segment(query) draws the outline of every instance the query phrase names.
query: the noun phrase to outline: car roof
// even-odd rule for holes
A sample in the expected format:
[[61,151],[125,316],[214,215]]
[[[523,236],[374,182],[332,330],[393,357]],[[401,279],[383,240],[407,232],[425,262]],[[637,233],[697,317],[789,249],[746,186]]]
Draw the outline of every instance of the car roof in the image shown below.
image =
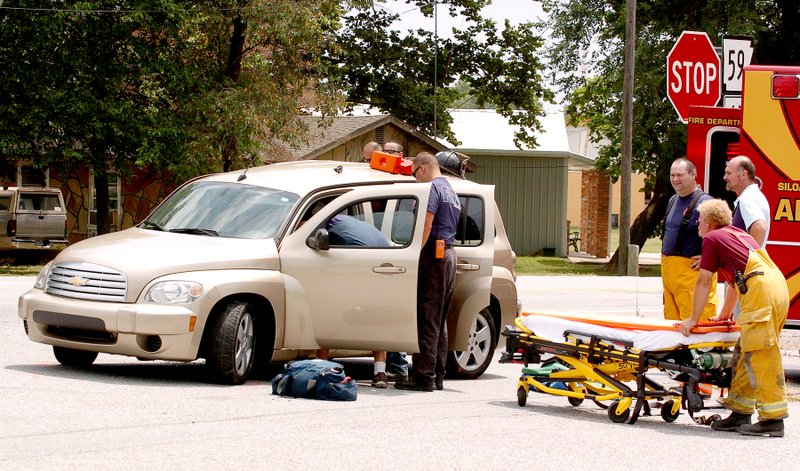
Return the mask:
[[[205,176],[197,180],[204,181],[219,181],[236,182],[244,173],[246,177],[241,182],[245,184],[267,187],[290,192],[303,196],[322,188],[363,184],[406,183],[415,182],[414,178],[409,175],[401,175],[373,169],[366,163],[316,160],[277,163],[251,168],[246,171],[242,170]],[[446,177],[457,190],[464,186],[478,185],[476,183],[456,178]]]

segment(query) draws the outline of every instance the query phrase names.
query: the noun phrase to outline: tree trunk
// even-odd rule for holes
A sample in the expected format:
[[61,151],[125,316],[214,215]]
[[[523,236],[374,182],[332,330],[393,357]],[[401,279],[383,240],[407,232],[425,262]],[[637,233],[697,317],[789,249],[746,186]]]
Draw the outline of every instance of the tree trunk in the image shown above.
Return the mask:
[[[640,250],[646,242],[653,234],[658,225],[662,220],[666,211],[666,207],[670,197],[674,194],[674,190],[666,178],[657,177],[652,197],[649,203],[641,213],[636,218],[631,228],[630,243],[639,246]],[[608,263],[608,267],[612,269],[616,268],[619,255],[619,246]]]
[[108,176],[106,172],[99,172],[95,168],[94,183],[96,199],[95,205],[96,213],[96,217],[97,235],[110,233],[111,225],[109,207],[109,189]]
[[[241,70],[241,62],[244,51],[245,39],[246,23],[241,16],[236,16],[232,21],[232,33],[229,50],[228,60],[226,66],[225,75],[234,83],[238,82]],[[227,137],[222,156],[223,171],[227,172],[233,170],[234,165],[237,152],[237,139],[235,130],[231,129]]]

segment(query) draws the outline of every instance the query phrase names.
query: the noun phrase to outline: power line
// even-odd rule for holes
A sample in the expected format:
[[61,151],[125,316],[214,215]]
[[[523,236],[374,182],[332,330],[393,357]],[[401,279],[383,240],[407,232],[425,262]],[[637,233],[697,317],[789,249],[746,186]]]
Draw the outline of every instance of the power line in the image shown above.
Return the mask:
[[[120,14],[143,13],[166,13],[178,11],[187,12],[192,12],[201,11],[198,9],[181,9],[159,10],[123,9],[78,9],[56,8],[41,8],[19,7],[3,7],[4,0],[0,0],[0,10],[31,12],[48,13],[71,13],[94,14]],[[245,7],[240,9],[230,8],[220,8],[214,10],[221,12],[229,12],[244,9],[263,9],[259,7]]]

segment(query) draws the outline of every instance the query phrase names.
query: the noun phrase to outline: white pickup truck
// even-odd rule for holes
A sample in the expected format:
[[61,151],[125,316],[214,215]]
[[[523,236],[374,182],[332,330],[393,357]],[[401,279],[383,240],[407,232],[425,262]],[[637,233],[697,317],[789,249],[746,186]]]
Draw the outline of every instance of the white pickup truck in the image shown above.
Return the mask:
[[0,246],[0,250],[59,250],[65,248],[69,243],[67,236],[67,215],[62,194],[58,188],[42,187],[0,187]]

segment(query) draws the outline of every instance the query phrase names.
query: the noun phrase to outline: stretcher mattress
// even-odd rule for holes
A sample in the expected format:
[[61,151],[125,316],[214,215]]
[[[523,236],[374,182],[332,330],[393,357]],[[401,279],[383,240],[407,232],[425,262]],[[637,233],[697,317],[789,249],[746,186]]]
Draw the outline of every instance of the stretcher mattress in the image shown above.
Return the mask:
[[656,319],[645,319],[628,316],[605,315],[601,316],[541,312],[539,313],[522,313],[522,325],[537,336],[553,342],[565,342],[565,332],[569,331],[629,342],[637,349],[647,351],[661,351],[674,349],[689,345],[717,342],[735,343],[739,337],[738,325],[701,326],[693,330],[689,336],[685,336],[677,329],[675,321]]

